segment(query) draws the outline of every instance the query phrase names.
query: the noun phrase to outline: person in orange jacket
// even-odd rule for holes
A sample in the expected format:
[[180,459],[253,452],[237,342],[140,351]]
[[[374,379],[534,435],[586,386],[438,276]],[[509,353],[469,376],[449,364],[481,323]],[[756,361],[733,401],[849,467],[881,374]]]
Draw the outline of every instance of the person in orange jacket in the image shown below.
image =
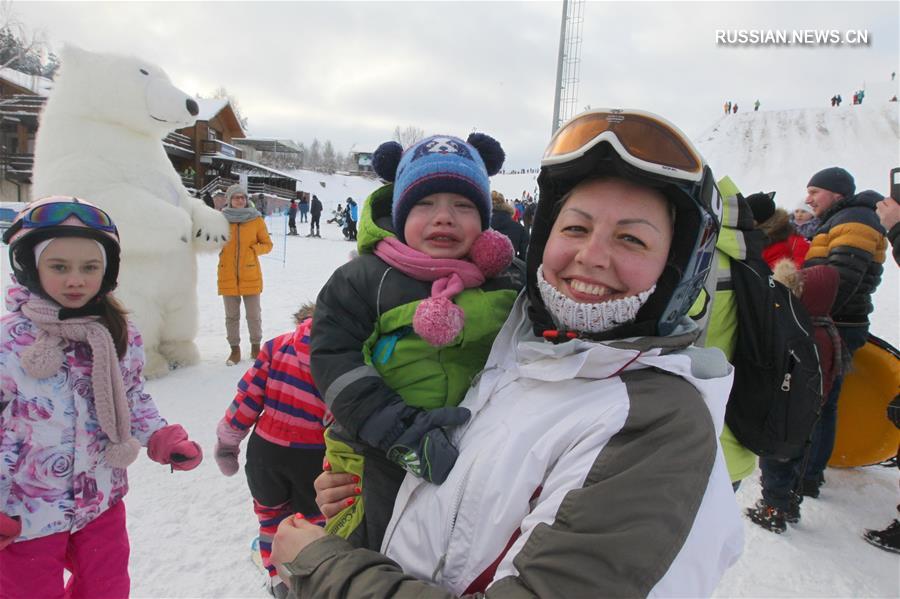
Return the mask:
[[249,203],[246,190],[239,184],[234,184],[226,190],[226,206],[221,211],[230,224],[229,240],[220,252],[218,268],[218,294],[224,297],[226,333],[231,352],[225,363],[230,366],[241,360],[240,343],[240,305],[243,300],[251,345],[251,358],[259,353],[262,333],[260,296],[263,288],[262,273],[258,257],[271,251],[273,245],[261,214]]

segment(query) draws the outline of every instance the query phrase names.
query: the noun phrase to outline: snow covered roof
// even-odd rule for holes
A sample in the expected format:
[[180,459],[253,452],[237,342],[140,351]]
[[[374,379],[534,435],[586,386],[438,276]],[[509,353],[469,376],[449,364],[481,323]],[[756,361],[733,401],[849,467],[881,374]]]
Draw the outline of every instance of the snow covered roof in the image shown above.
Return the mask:
[[282,153],[301,153],[301,150],[293,140],[281,138],[250,136],[243,138],[236,138],[231,141],[235,145],[242,145],[251,147],[257,150]]
[[48,96],[52,88],[53,82],[51,79],[40,76],[27,74],[8,67],[0,68],[0,78],[4,79],[17,86],[31,91],[36,94],[44,97]]
[[227,98],[195,98],[199,108],[199,112],[196,118],[199,121],[208,121],[212,119],[223,109],[227,106],[229,102]]

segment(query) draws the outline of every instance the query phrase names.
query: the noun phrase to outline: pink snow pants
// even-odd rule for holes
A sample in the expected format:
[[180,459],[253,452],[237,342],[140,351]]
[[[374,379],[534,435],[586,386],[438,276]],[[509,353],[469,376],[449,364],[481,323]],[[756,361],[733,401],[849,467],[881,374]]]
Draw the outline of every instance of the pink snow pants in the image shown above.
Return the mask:
[[[129,546],[124,503],[120,501],[85,527],[74,533],[63,532],[35,539],[13,543],[0,552],[0,599],[127,599],[130,591],[130,579],[128,573]],[[72,572],[68,584],[64,585],[64,568]]]

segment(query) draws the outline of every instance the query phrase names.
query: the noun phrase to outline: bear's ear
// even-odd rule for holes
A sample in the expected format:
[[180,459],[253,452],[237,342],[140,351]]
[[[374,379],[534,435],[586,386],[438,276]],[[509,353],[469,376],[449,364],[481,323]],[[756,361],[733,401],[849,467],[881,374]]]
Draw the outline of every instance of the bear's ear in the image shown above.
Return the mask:
[[505,154],[499,142],[487,135],[482,133],[473,133],[468,136],[466,142],[476,148],[485,164],[488,175],[492,176],[499,172],[505,159]]
[[376,150],[373,155],[372,163],[373,169],[380,178],[391,183],[395,180],[397,170],[403,151],[401,145],[395,141],[390,141],[381,144]]
[[60,53],[60,61],[61,65],[81,63],[88,52],[79,47],[69,43],[65,43]]

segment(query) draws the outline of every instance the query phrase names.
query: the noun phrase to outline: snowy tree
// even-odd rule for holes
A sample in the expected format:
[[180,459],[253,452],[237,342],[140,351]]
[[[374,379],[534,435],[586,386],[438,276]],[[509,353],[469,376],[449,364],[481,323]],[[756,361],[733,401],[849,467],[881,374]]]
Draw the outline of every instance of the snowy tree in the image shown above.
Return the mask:
[[47,59],[44,65],[42,74],[44,77],[52,79],[55,75],[60,65],[59,57],[53,52],[49,52]]
[[314,138],[310,145],[308,155],[304,162],[307,167],[313,169],[319,169],[322,165],[321,144],[317,138]]
[[298,168],[302,168],[308,164],[307,159],[308,161],[308,151],[304,143],[300,142],[297,145],[300,151],[299,166]]
[[46,48],[45,34],[41,31],[30,31],[16,14],[12,7],[12,1],[4,0],[0,5],[0,68],[9,67],[28,74],[44,76],[43,54]]
[[399,125],[395,127],[394,140],[398,142],[404,149],[409,147],[424,138],[425,134],[424,130],[418,127],[410,125],[402,129]]
[[335,152],[331,140],[326,140],[322,154],[322,166],[326,172],[333,174],[337,167]]
[[223,86],[219,86],[213,93],[212,98],[222,98],[228,100],[242,128],[246,130],[248,125],[248,119],[242,115],[240,105],[238,99]]

